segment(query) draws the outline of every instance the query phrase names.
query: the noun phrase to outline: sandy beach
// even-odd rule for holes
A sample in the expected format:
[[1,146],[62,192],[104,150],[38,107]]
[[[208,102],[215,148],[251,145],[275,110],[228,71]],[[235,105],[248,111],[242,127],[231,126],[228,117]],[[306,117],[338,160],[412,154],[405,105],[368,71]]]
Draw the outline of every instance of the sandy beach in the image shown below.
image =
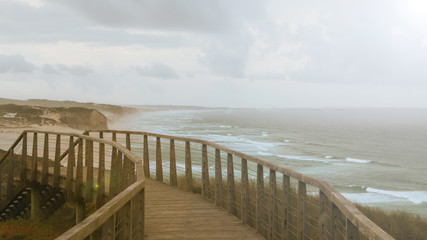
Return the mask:
[[11,145],[24,130],[33,130],[50,131],[65,132],[80,133],[84,132],[81,130],[75,129],[62,126],[53,126],[45,125],[41,126],[37,125],[33,125],[33,126],[22,128],[0,128],[0,149],[7,150]]

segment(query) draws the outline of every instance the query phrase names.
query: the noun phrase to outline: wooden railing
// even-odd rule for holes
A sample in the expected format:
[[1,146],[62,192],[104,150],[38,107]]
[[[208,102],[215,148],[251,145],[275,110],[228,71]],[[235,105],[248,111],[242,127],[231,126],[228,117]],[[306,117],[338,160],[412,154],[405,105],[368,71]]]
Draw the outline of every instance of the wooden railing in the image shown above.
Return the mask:
[[145,132],[104,130],[102,131],[89,131],[89,135],[101,134],[105,137],[123,144],[143,160],[145,176],[154,178],[159,181],[182,188],[188,191],[198,192],[240,219],[244,223],[248,224],[267,239],[384,239],[394,239],[365,216],[350,202],[327,183],[261,159],[219,145],[211,142],[183,137],[176,137]]
[[[144,198],[145,180],[143,168],[141,161],[136,155],[121,145],[113,141],[103,139],[102,132],[97,137],[68,133],[33,131],[24,131],[0,161],[0,207],[5,207],[12,197],[18,193],[22,188],[30,187],[32,195],[37,193],[38,186],[42,185],[65,189],[67,201],[73,202],[76,206],[76,225],[56,239],[84,239],[88,237],[102,239],[143,239],[144,233]],[[86,203],[93,203],[97,210],[85,219],[85,207]],[[32,196],[31,207],[31,217],[36,219],[39,208],[37,201],[33,202]],[[28,139],[32,134],[32,142]],[[27,152],[32,148],[31,155]],[[61,150],[65,150],[64,154]]]

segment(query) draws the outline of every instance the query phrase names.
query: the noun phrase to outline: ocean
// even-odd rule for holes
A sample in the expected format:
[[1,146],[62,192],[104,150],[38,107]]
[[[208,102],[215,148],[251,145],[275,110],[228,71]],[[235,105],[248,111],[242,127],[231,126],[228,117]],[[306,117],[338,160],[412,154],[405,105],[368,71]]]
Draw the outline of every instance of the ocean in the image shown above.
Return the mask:
[[253,155],[319,179],[325,180],[351,201],[390,210],[405,210],[427,217],[427,110],[423,109],[296,109],[230,110],[193,110],[165,111],[146,113],[133,117],[129,124],[130,129],[170,135],[191,137],[211,141],[248,154]]

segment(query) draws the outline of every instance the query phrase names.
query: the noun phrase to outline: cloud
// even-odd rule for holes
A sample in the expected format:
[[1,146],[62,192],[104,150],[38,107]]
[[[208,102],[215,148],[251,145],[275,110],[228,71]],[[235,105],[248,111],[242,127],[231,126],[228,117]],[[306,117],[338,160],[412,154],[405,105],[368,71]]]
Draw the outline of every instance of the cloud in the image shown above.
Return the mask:
[[144,76],[157,78],[166,79],[175,79],[179,78],[179,76],[174,69],[167,65],[160,63],[153,63],[149,66],[142,67],[140,66],[132,66],[131,69],[132,69],[138,73],[139,75]]
[[63,64],[57,64],[56,67],[59,71],[68,73],[72,75],[79,76],[85,76],[93,73],[95,72],[91,69],[87,67],[81,65],[77,65],[67,66]]
[[77,11],[84,16],[100,25],[112,27],[124,28],[164,29],[178,31],[198,31],[202,32],[217,31],[222,31],[228,27],[227,23],[229,17],[224,1],[210,1],[186,0],[166,0],[160,1],[156,0],[134,1],[94,0],[90,1],[80,0],[60,0],[62,1],[50,0],[51,3],[61,4]]
[[35,65],[31,63],[26,61],[23,56],[19,55],[0,55],[0,73],[29,73],[33,72],[36,67]]
[[44,64],[41,68],[41,70],[43,73],[50,74],[60,74],[59,71],[56,70],[52,65],[48,64]]

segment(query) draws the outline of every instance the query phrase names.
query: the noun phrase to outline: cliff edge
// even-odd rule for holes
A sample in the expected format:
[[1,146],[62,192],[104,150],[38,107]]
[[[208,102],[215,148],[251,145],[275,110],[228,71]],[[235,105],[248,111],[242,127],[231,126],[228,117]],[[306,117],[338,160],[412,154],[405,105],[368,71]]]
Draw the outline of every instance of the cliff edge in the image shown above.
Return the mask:
[[81,130],[90,129],[108,129],[108,120],[102,113],[97,110],[79,107],[50,107],[30,106],[22,105],[6,104],[4,105],[0,105],[0,127],[6,128],[29,127],[36,125],[59,125]]

